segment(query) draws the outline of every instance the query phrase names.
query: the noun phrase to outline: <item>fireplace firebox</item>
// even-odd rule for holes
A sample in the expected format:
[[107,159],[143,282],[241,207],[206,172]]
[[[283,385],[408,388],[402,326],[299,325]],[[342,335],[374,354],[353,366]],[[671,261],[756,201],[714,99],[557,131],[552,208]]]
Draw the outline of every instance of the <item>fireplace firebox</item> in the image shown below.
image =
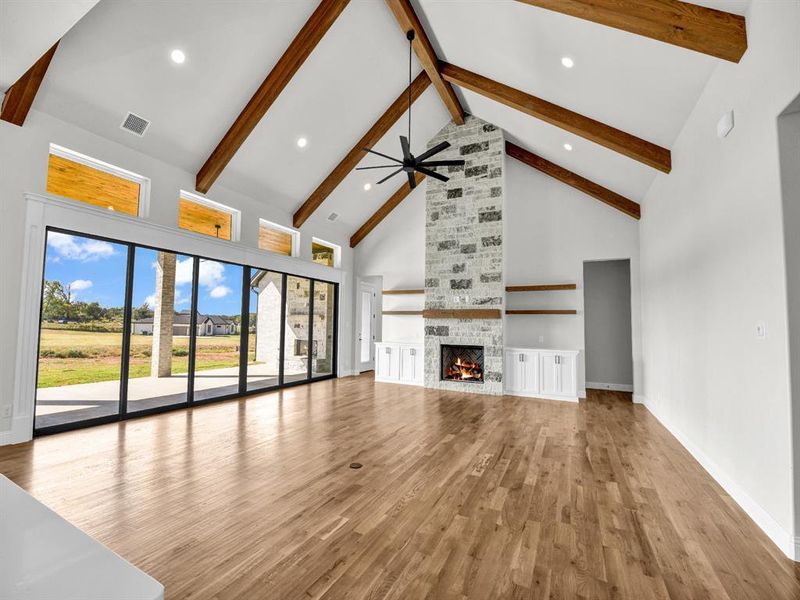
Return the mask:
[[441,344],[441,379],[449,381],[459,381],[473,383],[484,383],[484,348],[480,346]]

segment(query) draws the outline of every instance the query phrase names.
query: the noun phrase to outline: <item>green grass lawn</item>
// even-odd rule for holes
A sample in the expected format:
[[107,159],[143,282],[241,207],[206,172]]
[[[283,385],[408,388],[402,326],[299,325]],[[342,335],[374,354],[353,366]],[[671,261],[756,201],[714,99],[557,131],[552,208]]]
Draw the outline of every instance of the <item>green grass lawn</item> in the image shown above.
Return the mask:
[[[122,334],[115,333],[75,331],[63,329],[41,329],[38,387],[43,388],[84,383],[118,380],[120,376]],[[239,366],[239,335],[223,336],[201,336],[197,338],[196,371]],[[150,352],[153,341],[153,336],[131,335],[130,378],[150,376]],[[188,347],[189,341],[187,337],[176,337],[173,341],[173,374],[187,373],[188,368]]]

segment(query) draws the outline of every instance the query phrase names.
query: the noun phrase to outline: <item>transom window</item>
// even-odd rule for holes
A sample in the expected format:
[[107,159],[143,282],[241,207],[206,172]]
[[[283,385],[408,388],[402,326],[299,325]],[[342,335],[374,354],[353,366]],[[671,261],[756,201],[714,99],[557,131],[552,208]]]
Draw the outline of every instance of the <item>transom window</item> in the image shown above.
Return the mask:
[[179,202],[178,226],[183,229],[226,240],[238,241],[238,234],[240,218],[240,212],[232,208],[192,193],[181,190]]
[[317,263],[332,267],[339,267],[341,249],[338,245],[327,242],[318,238],[312,238],[312,260]]
[[102,208],[134,216],[146,216],[148,205],[150,180],[142,176],[62,147],[51,143],[49,153],[46,192]]
[[299,244],[299,232],[294,230],[260,218],[259,227],[259,248],[268,251],[287,256],[296,256]]

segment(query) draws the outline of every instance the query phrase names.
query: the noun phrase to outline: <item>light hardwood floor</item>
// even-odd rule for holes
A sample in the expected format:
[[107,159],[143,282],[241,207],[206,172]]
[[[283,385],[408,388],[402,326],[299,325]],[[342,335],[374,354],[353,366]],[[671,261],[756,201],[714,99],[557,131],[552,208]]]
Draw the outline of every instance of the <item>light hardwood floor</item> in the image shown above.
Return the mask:
[[[0,449],[0,470],[53,509],[165,584],[168,599],[420,598],[485,600],[492,598],[678,599],[691,598],[779,600],[800,598],[800,573],[644,407],[631,404],[628,394],[596,392],[581,404],[443,393],[407,386],[375,383],[366,375],[38,439],[34,443]],[[359,471],[347,467],[352,460],[365,464]]]

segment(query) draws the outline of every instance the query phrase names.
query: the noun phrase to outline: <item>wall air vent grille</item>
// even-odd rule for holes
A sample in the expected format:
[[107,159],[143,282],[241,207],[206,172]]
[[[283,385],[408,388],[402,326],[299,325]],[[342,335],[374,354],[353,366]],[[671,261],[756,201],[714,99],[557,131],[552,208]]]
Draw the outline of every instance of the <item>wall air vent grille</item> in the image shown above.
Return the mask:
[[327,218],[328,221],[333,222],[337,220],[339,216],[338,213],[333,212],[329,214]]
[[150,121],[131,112],[129,112],[120,127],[122,129],[141,137],[143,137],[150,125]]

